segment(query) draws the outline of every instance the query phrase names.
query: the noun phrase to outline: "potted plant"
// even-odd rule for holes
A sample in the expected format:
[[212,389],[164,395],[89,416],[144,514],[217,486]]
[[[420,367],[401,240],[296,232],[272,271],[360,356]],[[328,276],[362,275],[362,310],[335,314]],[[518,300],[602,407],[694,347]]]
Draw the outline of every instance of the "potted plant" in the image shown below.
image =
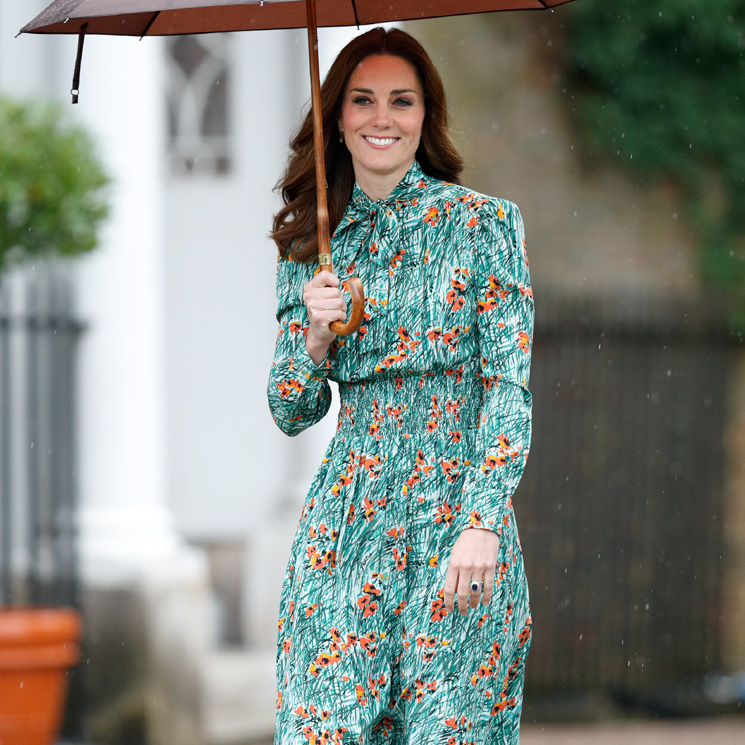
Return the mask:
[[[82,128],[67,121],[57,106],[22,103],[0,98],[0,278],[9,267],[55,256],[70,256],[90,251],[96,246],[98,229],[108,210],[103,189],[109,180],[95,154],[90,137]],[[62,720],[67,684],[67,669],[78,663],[82,621],[75,608],[30,603],[37,599],[46,600],[60,593],[40,594],[36,597],[26,589],[34,580],[13,569],[14,554],[24,541],[23,531],[17,529],[19,512],[28,505],[13,504],[14,494],[10,493],[10,476],[0,478],[0,612],[0,744],[5,745],[53,745]],[[0,452],[0,470],[10,471],[9,447]],[[1,370],[7,379],[13,360],[6,360]],[[7,436],[12,425],[6,416],[6,426],[0,437]],[[12,356],[11,344],[5,343],[2,352]],[[21,495],[22,500],[33,498],[32,489]],[[10,319],[0,318],[7,327],[0,330],[8,333]],[[0,400],[0,410],[9,408],[9,402]],[[58,580],[53,576],[44,580],[53,585]]]

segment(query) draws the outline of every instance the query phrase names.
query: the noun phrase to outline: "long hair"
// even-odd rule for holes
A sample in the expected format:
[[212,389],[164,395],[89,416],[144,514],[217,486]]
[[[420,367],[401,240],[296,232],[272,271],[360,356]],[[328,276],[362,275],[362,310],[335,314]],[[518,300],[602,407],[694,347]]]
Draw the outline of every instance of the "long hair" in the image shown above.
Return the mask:
[[[440,76],[423,47],[410,35],[398,29],[388,30],[378,27],[353,39],[339,54],[332,65],[321,89],[328,209],[331,234],[338,225],[353,191],[355,180],[351,156],[345,144],[338,141],[337,128],[348,81],[353,72],[364,59],[372,55],[391,55],[408,61],[416,69],[424,94],[425,116],[422,128],[422,138],[415,156],[424,172],[433,177],[458,184],[463,167],[463,161],[449,135],[445,91]],[[277,185],[285,204],[274,217],[272,236],[277,245],[281,256],[287,259],[292,248],[292,260],[307,262],[314,260],[318,254],[317,225],[317,206],[312,111],[309,111],[290,144],[291,152],[285,174]]]

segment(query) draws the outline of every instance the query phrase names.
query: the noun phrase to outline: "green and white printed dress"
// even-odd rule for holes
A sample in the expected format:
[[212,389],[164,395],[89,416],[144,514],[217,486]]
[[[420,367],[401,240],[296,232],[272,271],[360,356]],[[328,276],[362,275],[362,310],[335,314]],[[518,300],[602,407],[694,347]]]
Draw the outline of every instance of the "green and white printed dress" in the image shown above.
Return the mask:
[[[332,343],[325,362],[315,366],[304,347],[308,321],[301,294],[319,265],[280,260],[277,275],[279,333],[267,394],[277,426],[292,436],[323,418],[330,405],[329,379],[338,382],[340,401],[338,427],[307,495],[292,549],[281,596],[277,665],[277,745],[384,743],[419,745],[515,745],[518,741],[525,659],[532,639],[527,585],[511,498],[524,468],[530,441],[531,396],[527,388],[532,338],[533,304],[520,214],[514,205],[426,176],[416,161],[389,198],[373,203],[357,185],[331,243],[340,280],[359,275],[367,297],[364,322],[357,333]],[[443,590],[450,552],[462,529],[491,529],[501,537],[494,594],[490,603],[462,615],[445,612]]]

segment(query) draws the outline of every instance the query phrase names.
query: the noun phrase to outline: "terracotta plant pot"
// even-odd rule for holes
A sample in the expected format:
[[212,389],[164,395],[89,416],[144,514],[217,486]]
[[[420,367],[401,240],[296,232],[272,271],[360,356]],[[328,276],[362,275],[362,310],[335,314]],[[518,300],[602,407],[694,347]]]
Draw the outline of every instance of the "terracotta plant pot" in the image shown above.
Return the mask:
[[67,669],[79,663],[80,653],[78,644],[81,634],[81,621],[78,613],[71,609],[61,608],[37,609],[8,608],[0,610],[0,745],[54,745],[62,720],[67,689]]

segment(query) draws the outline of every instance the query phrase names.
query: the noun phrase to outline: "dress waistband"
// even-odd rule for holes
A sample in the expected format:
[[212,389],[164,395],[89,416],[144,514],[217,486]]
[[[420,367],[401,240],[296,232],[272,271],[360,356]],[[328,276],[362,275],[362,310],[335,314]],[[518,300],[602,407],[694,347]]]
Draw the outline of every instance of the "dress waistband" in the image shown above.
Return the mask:
[[483,390],[477,359],[458,368],[421,374],[410,374],[397,377],[381,377],[353,383],[339,382],[340,405],[338,431],[379,436],[383,433],[397,435],[449,433],[477,428]]

